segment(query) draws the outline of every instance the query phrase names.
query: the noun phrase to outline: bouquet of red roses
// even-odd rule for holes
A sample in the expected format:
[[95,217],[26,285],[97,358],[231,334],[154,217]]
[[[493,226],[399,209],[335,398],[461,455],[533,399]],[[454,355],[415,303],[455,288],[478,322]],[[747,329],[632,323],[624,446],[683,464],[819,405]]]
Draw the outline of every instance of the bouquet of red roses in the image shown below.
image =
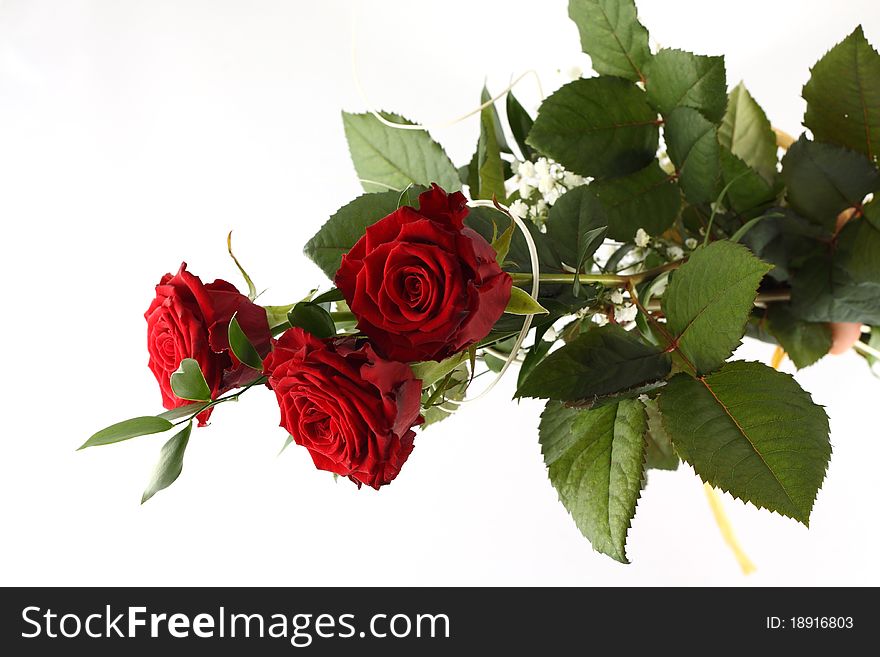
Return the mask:
[[[880,334],[866,327],[880,324],[880,189],[880,57],[858,28],[817,63],[805,88],[807,134],[796,140],[772,128],[764,112],[742,84],[728,92],[723,59],[666,48],[653,53],[632,0],[570,0],[569,10],[597,76],[576,78],[545,99],[533,119],[508,89],[498,96],[483,92],[479,135],[472,161],[457,168],[423,127],[391,113],[342,114],[345,132],[364,194],[337,211],[304,248],[333,285],[286,306],[259,306],[254,284],[228,248],[248,287],[247,296],[223,279],[205,284],[185,266],[162,277],[146,313],[149,359],[166,412],[117,423],[91,436],[83,447],[114,443],[142,435],[170,432],[143,502],[178,478],[193,425],[206,426],[218,406],[258,387],[274,392],[288,441],[308,449],[316,467],[379,490],[400,475],[420,431],[492,388],[474,379],[486,371],[496,380],[518,366],[517,396],[546,399],[538,433],[549,476],[563,504],[595,549],[624,562],[627,532],[650,469],[675,469],[685,460],[704,481],[745,501],[807,523],[831,456],[828,417],[792,377],[762,363],[729,360],[745,334],[774,344],[800,369],[830,353],[854,348],[873,365],[879,357]],[[504,97],[504,121],[495,106]]]

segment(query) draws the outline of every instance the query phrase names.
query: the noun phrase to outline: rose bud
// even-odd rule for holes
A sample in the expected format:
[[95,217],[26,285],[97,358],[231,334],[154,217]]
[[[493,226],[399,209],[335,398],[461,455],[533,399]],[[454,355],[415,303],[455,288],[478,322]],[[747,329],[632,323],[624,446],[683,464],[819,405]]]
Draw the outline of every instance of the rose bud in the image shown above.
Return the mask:
[[[145,315],[148,327],[149,366],[159,383],[164,407],[169,410],[192,402],[176,397],[171,388],[170,378],[185,357],[195,359],[199,364],[214,399],[231,389],[248,384],[259,377],[260,373],[239,362],[228,348],[228,325],[234,313],[244,333],[263,357],[269,352],[271,338],[265,310],[252,302],[231,284],[220,279],[206,285],[196,276],[187,271],[184,262],[176,275],[166,274],[156,287],[156,295]],[[209,409],[197,416],[201,427],[205,425],[213,409]]]
[[299,328],[293,328],[283,334],[264,364],[270,387],[274,390],[281,412],[281,426],[286,429],[296,443],[307,448],[317,468],[348,477],[358,485],[365,484],[378,489],[395,478],[412,450],[415,433],[412,428],[424,421],[420,415],[421,384],[407,364],[385,360],[377,356],[369,343],[351,338],[331,338],[322,340]]
[[366,233],[343,258],[335,282],[358,321],[357,326],[386,358],[407,362],[445,359],[485,337],[502,314],[509,300],[512,283],[511,276],[501,270],[492,247],[483,237],[462,223],[468,212],[465,197],[459,192],[449,195],[436,184],[419,196],[419,210],[404,206],[367,228]]

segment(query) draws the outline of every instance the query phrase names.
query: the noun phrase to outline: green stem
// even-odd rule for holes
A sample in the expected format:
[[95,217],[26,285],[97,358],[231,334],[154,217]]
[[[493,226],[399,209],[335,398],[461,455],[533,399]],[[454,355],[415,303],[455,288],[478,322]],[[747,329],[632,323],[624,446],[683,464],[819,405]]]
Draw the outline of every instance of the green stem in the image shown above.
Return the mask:
[[253,387],[264,384],[268,381],[268,377],[264,376],[260,376],[252,382],[236,392],[221,397],[206,404],[197,410],[191,415],[176,422],[174,426],[191,421],[198,415],[211,408],[227,401],[237,401],[239,397]]
[[330,312],[331,318],[336,322],[356,322],[357,320],[356,316],[352,312],[342,311],[336,311]]
[[[567,273],[545,273],[539,274],[540,283],[555,284],[572,284],[576,276],[580,283],[599,283],[609,286],[625,286],[631,283],[636,284],[668,271],[678,268],[684,261],[675,261],[645,271],[627,275],[621,274],[605,274],[583,273],[579,274]],[[529,273],[512,273],[514,285],[524,285],[532,282],[533,276]]]

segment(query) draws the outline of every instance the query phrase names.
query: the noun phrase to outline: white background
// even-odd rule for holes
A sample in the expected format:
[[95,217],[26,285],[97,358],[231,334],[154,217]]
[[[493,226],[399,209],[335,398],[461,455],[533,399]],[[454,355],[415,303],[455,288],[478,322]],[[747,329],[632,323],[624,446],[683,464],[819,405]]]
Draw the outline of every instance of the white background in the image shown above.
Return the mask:
[[[4,301],[0,328],[3,366],[0,584],[110,584],[114,585],[564,584],[879,584],[877,465],[880,459],[876,413],[880,384],[855,355],[832,358],[797,377],[830,412],[834,455],[808,530],[792,521],[723,498],[737,533],[760,570],[746,579],[720,538],[699,481],[687,466],[674,473],[652,473],[629,535],[631,566],[620,565],[591,551],[559,503],[547,479],[537,443],[538,402],[511,403],[512,382],[417,438],[416,448],[398,480],[378,493],[316,471],[304,449],[293,447],[276,459],[285,437],[271,393],[260,389],[215,412],[211,428],[194,431],[180,480],[141,508],[139,500],[164,438],[153,436],[75,453],[91,432],[116,420],[159,411],[159,392],[146,365],[144,312],[157,279],[185,259],[196,274],[241,282],[224,251],[226,231],[235,229],[236,250],[270,303],[292,303],[323,279],[301,253],[302,245],[331,213],[360,192],[345,144],[339,111],[364,111],[350,68],[352,5],[348,2],[111,2],[8,0],[0,3],[0,218]],[[557,71],[588,64],[563,0],[486,2],[365,2],[357,28],[359,73],[372,102],[427,124],[440,124],[475,107],[485,75],[496,91],[524,70],[536,67],[547,93],[565,80]],[[799,135],[804,105],[798,94],[814,61],[862,21],[870,40],[880,44],[880,8],[875,1],[741,0],[735,3],[692,0],[640,0],[640,13],[655,43],[726,56],[729,84],[744,79],[775,125]],[[469,160],[478,132],[475,118],[434,133],[459,165]],[[516,90],[531,110],[540,98],[530,78]],[[740,354],[767,362],[772,348],[749,342]]]

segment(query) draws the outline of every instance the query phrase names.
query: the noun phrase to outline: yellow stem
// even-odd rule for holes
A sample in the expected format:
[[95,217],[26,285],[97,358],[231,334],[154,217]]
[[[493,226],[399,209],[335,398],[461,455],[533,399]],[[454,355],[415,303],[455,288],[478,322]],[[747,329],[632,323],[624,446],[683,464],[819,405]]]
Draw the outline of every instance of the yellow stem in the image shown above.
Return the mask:
[[756,567],[743,550],[738,540],[731,524],[723,508],[720,497],[712,486],[707,483],[703,485],[707,499],[715,519],[723,538],[734,555],[744,575],[748,575],[755,571]]

